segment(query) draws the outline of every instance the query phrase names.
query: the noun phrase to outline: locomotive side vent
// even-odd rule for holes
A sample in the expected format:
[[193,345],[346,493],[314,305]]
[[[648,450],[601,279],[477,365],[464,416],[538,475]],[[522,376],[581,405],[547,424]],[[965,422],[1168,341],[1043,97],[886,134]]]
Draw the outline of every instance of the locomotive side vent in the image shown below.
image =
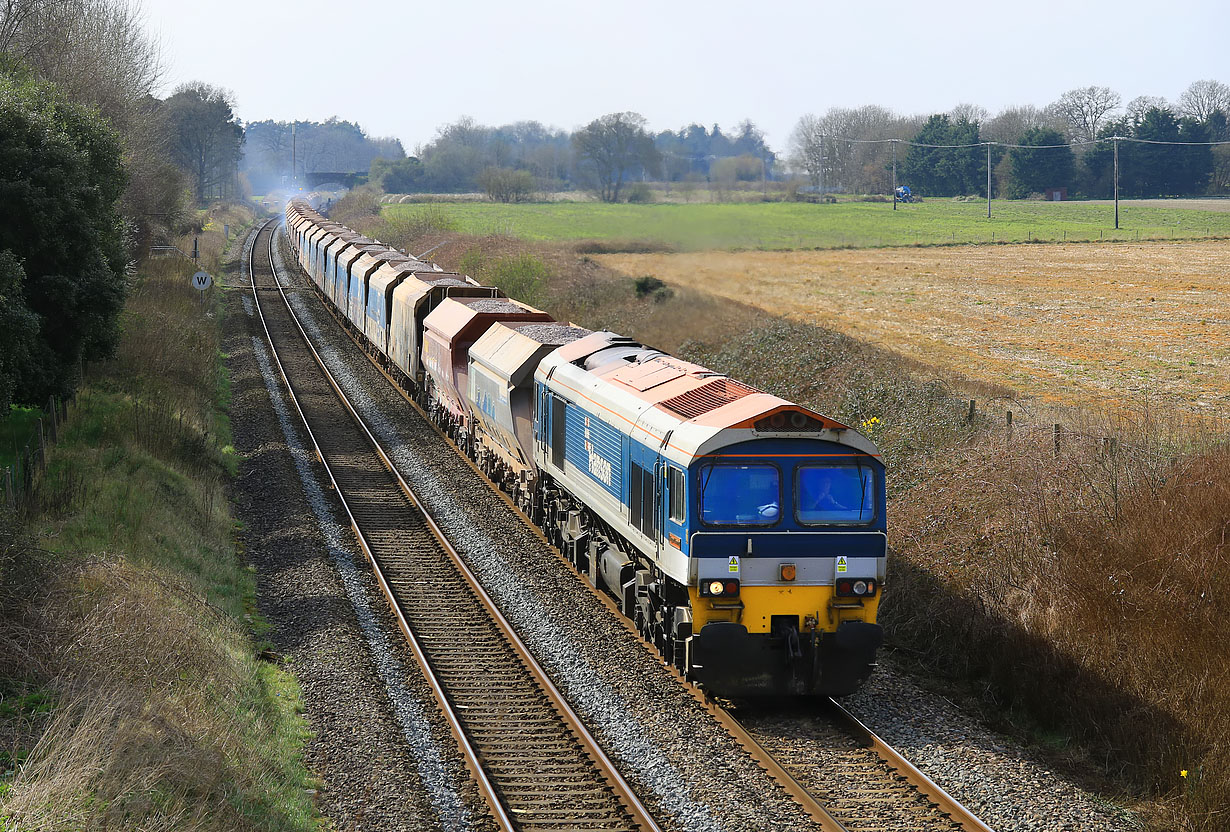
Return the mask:
[[710,381],[699,387],[661,402],[662,407],[686,419],[695,418],[746,396],[760,392],[756,389],[729,378],[723,377]]

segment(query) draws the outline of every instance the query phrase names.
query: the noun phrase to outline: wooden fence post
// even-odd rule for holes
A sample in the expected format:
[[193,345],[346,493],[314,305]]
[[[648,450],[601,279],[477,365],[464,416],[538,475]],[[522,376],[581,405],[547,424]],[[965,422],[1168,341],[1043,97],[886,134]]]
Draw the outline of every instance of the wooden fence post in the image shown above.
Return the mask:
[[[38,429],[39,467],[44,469],[46,465],[46,439],[44,429],[43,420],[39,419],[37,423]],[[52,422],[54,425],[54,418]]]
[[47,411],[50,418],[50,439],[52,443],[57,442],[57,431],[56,427],[57,417],[57,409],[54,396],[49,396],[48,407]]
[[1061,446],[1062,428],[1060,424],[1053,424],[1053,434],[1054,456],[1058,458],[1061,452]]
[[15,510],[16,504],[15,497],[13,471],[12,466],[7,466],[4,471],[4,482],[6,503],[11,510]]
[[973,398],[969,402],[969,408],[968,413],[967,420],[971,422],[974,420],[976,412],[976,402]]

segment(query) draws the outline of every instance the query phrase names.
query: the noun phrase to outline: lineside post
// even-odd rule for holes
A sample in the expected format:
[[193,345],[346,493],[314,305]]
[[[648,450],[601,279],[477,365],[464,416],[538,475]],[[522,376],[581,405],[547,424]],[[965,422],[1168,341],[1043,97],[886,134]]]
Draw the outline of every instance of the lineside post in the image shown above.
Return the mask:
[[1113,159],[1114,203],[1114,226],[1117,231],[1120,227],[1119,212],[1119,147],[1118,136],[1113,138]]
[[892,154],[892,203],[894,212],[897,207],[897,140],[891,140]]

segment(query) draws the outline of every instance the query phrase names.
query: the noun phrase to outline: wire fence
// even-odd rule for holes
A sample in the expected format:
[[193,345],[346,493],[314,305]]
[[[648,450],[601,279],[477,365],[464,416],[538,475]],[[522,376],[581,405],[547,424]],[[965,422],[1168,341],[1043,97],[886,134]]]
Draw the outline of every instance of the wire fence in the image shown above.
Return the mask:
[[34,431],[23,447],[14,449],[14,463],[3,469],[3,492],[4,506],[13,511],[25,508],[33,493],[38,476],[46,467],[48,446],[56,443],[62,426],[67,419],[73,398],[59,398],[54,396],[49,398],[44,416],[37,420]]

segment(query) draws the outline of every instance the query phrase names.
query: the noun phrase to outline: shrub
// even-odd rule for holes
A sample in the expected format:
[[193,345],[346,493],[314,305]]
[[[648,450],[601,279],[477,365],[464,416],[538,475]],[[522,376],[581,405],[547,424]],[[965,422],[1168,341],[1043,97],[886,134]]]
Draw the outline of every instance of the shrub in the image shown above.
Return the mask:
[[655,194],[648,184],[643,182],[637,182],[630,185],[625,191],[627,203],[641,204],[650,203],[655,202]]
[[534,180],[530,171],[496,167],[488,167],[479,174],[478,183],[492,201],[506,203],[521,202],[529,199],[534,190]]
[[659,303],[671,298],[675,293],[662,280],[652,276],[643,276],[634,280],[634,288],[637,299],[651,298],[655,302]]

